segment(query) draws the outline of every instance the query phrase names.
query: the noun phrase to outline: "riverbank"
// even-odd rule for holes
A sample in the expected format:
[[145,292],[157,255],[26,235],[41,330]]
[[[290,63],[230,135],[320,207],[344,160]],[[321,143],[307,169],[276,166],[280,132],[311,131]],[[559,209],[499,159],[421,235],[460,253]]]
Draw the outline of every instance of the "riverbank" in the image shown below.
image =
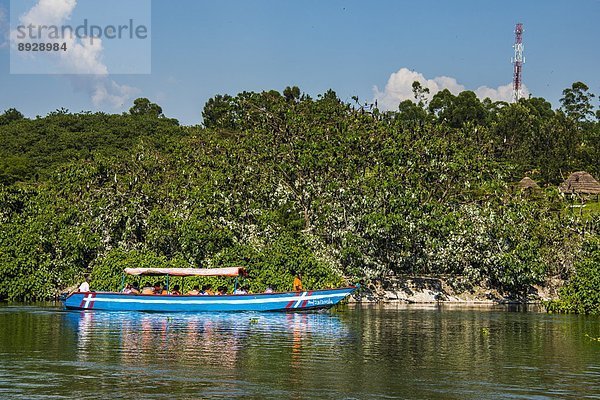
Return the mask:
[[562,286],[563,282],[557,279],[550,280],[544,285],[530,286],[526,292],[520,294],[500,291],[496,288],[488,287],[485,283],[473,284],[463,277],[409,277],[397,276],[384,279],[376,279],[366,283],[348,301],[352,303],[369,303],[392,302],[415,303],[475,303],[486,304],[519,303],[538,303],[542,301],[558,299],[558,289]]

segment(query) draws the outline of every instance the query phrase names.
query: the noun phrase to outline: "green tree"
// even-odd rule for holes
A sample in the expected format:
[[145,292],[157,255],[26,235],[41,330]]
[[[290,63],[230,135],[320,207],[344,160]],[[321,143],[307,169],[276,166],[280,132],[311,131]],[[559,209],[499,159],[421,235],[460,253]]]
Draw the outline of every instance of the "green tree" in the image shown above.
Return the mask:
[[464,91],[455,96],[446,88],[434,95],[428,106],[430,112],[437,117],[437,121],[454,128],[459,128],[468,123],[479,125],[483,125],[488,117],[486,108],[479,100],[473,91]]
[[561,109],[570,117],[579,122],[589,121],[594,115],[592,101],[595,95],[589,92],[589,87],[582,82],[573,82],[571,88],[563,89],[563,96],[560,100],[561,104]]
[[396,119],[404,124],[409,124],[407,125],[411,127],[418,126],[422,126],[428,119],[428,115],[425,109],[417,104],[410,100],[406,100],[399,103],[398,111],[396,115]]
[[283,97],[284,95],[286,101],[289,102],[297,102],[299,101],[301,97],[301,93],[300,89],[296,86],[292,87],[288,86],[284,89],[283,93]]
[[414,97],[417,102],[417,103],[421,108],[425,107],[426,102],[427,100],[427,96],[428,96],[430,92],[429,88],[424,88],[419,81],[414,81],[412,84],[412,89]]
[[560,291],[560,296],[558,300],[547,303],[546,306],[549,311],[571,313],[600,315],[600,291],[597,290],[600,285],[600,241],[597,237],[588,240],[584,245],[582,254],[575,266],[575,273],[570,278],[566,285]]
[[202,114],[204,126],[208,128],[235,129],[238,121],[237,112],[238,114],[238,107],[234,98],[228,95],[216,95],[208,100],[203,109]]
[[150,100],[146,98],[136,98],[132,107],[131,107],[129,111],[131,115],[140,116],[147,116],[157,118],[164,117],[164,115],[161,107],[157,104],[150,102]]
[[0,115],[0,126],[8,124],[14,121],[16,121],[24,119],[24,115],[16,109],[14,108],[10,108],[6,110],[5,110],[3,114]]

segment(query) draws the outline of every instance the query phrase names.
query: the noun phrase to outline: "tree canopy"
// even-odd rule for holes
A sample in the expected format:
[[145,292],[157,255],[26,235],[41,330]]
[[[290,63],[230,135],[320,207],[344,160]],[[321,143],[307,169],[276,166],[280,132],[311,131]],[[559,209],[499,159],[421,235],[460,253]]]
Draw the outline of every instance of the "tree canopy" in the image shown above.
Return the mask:
[[129,111],[131,115],[141,116],[145,116],[157,118],[164,117],[162,109],[158,104],[152,103],[149,99],[145,98],[139,98],[134,100],[134,104]]
[[[272,283],[285,291],[291,284],[290,270],[303,271],[308,288],[335,286],[343,280],[369,279],[394,274],[454,274],[519,294],[551,276],[570,277],[579,261],[585,242],[600,231],[598,213],[573,213],[570,201],[559,196],[555,186],[570,172],[584,170],[599,178],[600,125],[586,105],[591,95],[579,85],[570,89],[585,92],[587,97],[574,94],[558,111],[542,98],[523,99],[513,104],[479,100],[472,91],[454,95],[444,90],[429,98],[424,88],[414,85],[415,101],[403,101],[396,111],[383,111],[373,105],[349,104],[340,100],[333,89],[312,98],[296,87],[258,92],[218,95],[208,100],[202,112],[204,126],[183,126],[162,114],[162,108],[146,99],[136,99],[129,113],[114,115],[102,113],[70,113],[63,109],[31,120],[10,109],[0,115],[0,296],[14,299],[49,298],[90,272],[96,289],[116,289],[123,265],[183,266],[247,265],[253,291]],[[535,198],[525,196],[513,186],[527,174],[543,188]]]

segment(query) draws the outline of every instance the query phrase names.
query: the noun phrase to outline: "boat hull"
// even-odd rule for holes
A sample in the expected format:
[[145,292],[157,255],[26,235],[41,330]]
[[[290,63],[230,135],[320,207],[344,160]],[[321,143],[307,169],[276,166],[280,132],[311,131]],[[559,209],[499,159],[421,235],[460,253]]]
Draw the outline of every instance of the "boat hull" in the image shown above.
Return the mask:
[[161,295],[139,295],[108,292],[74,292],[65,299],[64,304],[67,309],[91,310],[130,311],[163,312],[211,312],[234,311],[298,311],[330,308],[352,293],[357,287],[298,292],[270,293],[241,295],[205,296],[199,295],[183,296]]

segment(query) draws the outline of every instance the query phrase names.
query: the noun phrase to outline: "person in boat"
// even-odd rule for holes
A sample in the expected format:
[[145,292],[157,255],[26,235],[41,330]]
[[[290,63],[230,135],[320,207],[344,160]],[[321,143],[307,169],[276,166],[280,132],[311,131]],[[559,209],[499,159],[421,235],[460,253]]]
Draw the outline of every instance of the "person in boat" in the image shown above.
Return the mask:
[[171,295],[181,295],[180,288],[180,286],[178,285],[174,285],[172,292],[171,290]]
[[220,286],[217,291],[216,295],[227,295],[227,288],[224,286]]
[[213,295],[215,294],[213,290],[212,291],[212,286],[209,284],[203,286],[201,294],[204,295]]
[[166,285],[164,285],[161,290],[160,294],[165,295],[166,295],[170,294],[168,289]]
[[138,282],[134,282],[131,286],[131,294],[140,294],[139,286]]
[[155,288],[149,285],[145,285],[142,290],[141,293],[142,294],[154,294],[155,292],[154,293]]
[[87,274],[84,278],[84,282],[82,282],[79,286],[78,291],[81,292],[88,292],[90,291],[90,287],[88,282],[89,278],[89,277]]
[[239,295],[244,294],[248,294],[248,292],[245,286],[244,287],[240,287],[235,290],[233,294]]
[[274,291],[272,287],[273,286],[268,285],[264,292],[265,293],[273,293]]
[[132,285],[129,283],[127,283],[125,287],[122,291],[123,294],[131,294],[132,292]]
[[188,291],[187,295],[199,295],[201,294],[200,290],[199,285],[195,285],[192,290]]
[[293,283],[293,291],[301,291],[303,290],[302,281],[302,277],[300,272],[295,272],[294,275],[295,275]]
[[154,285],[153,294],[162,294],[163,289],[162,288],[160,282],[156,282]]

